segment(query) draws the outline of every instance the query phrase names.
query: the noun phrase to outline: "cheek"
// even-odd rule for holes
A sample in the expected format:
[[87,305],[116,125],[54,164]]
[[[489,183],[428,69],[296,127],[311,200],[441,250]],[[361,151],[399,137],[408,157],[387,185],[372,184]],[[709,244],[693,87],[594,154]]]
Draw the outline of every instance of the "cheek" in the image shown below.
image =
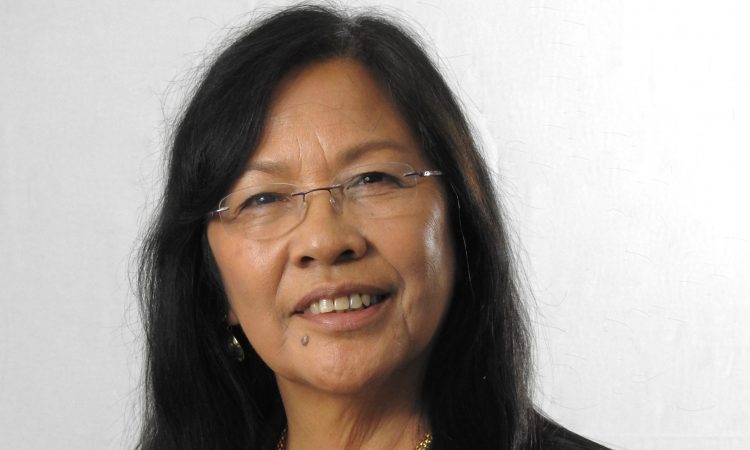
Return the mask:
[[[437,207],[425,212],[417,222],[395,224],[383,231],[384,241],[388,243],[389,253],[387,258],[399,274],[402,280],[404,290],[402,307],[402,314],[412,333],[431,336],[444,314],[453,291],[455,266],[454,250],[450,230],[447,224],[447,215],[444,207]],[[403,230],[413,230],[410,234]]]
[[248,328],[247,318],[266,316],[274,312],[273,306],[283,265],[283,261],[278,257],[278,250],[259,246],[227,238],[221,229],[215,231],[209,229],[209,243],[218,267],[221,278],[229,303],[230,310],[237,316],[243,328]]
[[455,258],[453,245],[447,223],[446,213],[441,210],[430,216],[426,224],[425,231],[423,239],[425,251],[425,269],[429,275],[433,278],[444,281],[441,285],[448,284],[452,285],[454,276],[454,264]]
[[423,268],[427,280],[433,280],[435,286],[452,286],[454,274],[454,249],[448,222],[448,215],[446,205],[441,201],[433,208],[425,211],[420,234],[414,237],[415,242],[419,242],[422,254]]

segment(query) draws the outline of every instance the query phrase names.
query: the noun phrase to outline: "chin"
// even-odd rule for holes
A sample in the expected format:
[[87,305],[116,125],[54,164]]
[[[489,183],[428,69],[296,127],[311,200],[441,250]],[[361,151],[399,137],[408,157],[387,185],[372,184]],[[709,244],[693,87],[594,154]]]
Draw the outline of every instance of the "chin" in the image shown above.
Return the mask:
[[[369,394],[378,395],[384,394],[389,391],[416,391],[420,383],[426,357],[420,356],[411,358],[407,357],[388,361],[388,356],[393,357],[392,351],[377,355],[378,352],[366,352],[360,347],[356,353],[342,353],[349,356],[343,366],[340,358],[329,359],[329,364],[320,364],[303,374],[301,381],[310,388],[325,394],[341,396],[365,396]],[[319,358],[318,362],[325,360]],[[353,354],[358,357],[352,358]]]

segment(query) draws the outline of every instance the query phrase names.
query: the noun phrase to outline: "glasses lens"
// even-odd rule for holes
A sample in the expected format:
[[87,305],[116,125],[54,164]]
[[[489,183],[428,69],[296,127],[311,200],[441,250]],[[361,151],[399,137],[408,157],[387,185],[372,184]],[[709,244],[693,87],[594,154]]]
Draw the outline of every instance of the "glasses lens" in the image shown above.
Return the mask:
[[300,197],[291,195],[298,190],[294,185],[277,183],[257,186],[244,187],[232,193],[223,199],[220,204],[222,222],[227,230],[232,234],[239,234],[252,239],[257,239],[272,236],[275,230],[279,231],[277,235],[287,231],[296,225],[303,211]]
[[410,166],[400,163],[374,163],[353,168],[342,175],[341,189],[344,202],[344,211],[358,218],[387,218],[401,215],[410,210],[415,196],[418,177]]

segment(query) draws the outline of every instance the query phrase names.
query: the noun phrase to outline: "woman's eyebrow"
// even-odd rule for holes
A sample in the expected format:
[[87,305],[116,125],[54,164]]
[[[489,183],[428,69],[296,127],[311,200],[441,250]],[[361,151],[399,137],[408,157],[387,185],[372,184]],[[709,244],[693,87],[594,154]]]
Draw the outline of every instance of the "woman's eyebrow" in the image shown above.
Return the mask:
[[368,153],[375,150],[380,150],[384,149],[395,150],[401,153],[410,153],[410,148],[405,146],[398,142],[385,139],[387,140],[376,140],[363,142],[347,149],[337,156],[337,162],[343,165],[354,162],[364,157]]
[[246,165],[245,173],[256,171],[265,173],[271,175],[278,175],[283,173],[287,171],[288,169],[286,164],[282,162],[270,161],[251,161]]
[[[346,149],[337,155],[335,160],[338,165],[347,165],[363,158],[369,153],[373,151],[386,149],[395,150],[400,153],[410,153],[410,148],[391,140],[373,140],[360,143]],[[265,173],[269,175],[281,175],[289,172],[289,167],[285,162],[268,160],[248,162],[245,173],[248,173],[256,171]]]

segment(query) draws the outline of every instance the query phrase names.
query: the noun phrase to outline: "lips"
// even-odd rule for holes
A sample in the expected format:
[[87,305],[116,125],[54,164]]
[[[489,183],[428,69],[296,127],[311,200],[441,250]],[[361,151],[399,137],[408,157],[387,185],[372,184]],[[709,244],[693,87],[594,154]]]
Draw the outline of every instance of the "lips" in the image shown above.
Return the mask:
[[354,293],[349,295],[345,295],[333,298],[325,298],[312,302],[304,311],[313,314],[326,314],[335,312],[337,313],[353,311],[367,308],[375,304],[382,302],[386,297],[385,295],[373,295],[362,293]]
[[296,306],[294,312],[296,314],[309,314],[316,315],[336,313],[344,313],[366,309],[384,301],[391,295],[387,290],[378,287],[357,285],[358,286],[349,286],[324,287],[315,290],[307,294]]

